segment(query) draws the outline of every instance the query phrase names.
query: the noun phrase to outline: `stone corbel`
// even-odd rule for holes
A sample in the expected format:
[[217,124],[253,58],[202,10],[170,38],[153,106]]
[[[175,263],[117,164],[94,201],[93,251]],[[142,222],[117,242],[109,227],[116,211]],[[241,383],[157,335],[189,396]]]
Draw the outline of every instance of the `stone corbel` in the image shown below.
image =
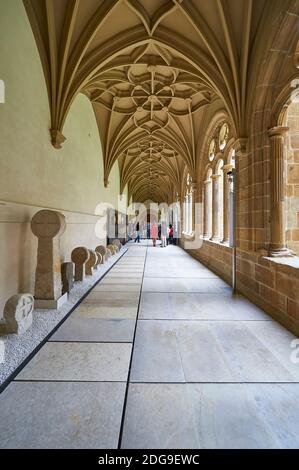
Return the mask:
[[236,140],[233,146],[234,150],[235,148],[236,156],[240,156],[248,154],[249,150],[249,142],[248,138],[240,138]]
[[58,130],[52,129],[50,131],[52,144],[55,149],[61,149],[62,147],[62,145],[66,140],[65,136]]

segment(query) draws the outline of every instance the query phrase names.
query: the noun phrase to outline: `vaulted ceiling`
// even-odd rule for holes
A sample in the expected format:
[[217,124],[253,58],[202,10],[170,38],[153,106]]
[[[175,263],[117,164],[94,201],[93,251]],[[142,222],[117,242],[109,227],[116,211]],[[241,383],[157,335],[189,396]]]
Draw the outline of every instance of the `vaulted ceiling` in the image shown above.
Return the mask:
[[229,117],[235,136],[242,137],[246,134],[245,118],[250,56],[271,11],[279,6],[278,0],[23,0],[33,29],[43,65],[48,90],[51,113],[51,132],[53,145],[59,149],[64,142],[63,128],[68,111],[77,93],[84,93],[91,100],[98,124],[104,159],[104,182],[108,184],[110,172],[115,162],[119,162],[122,191],[128,183],[130,194],[137,200],[163,200],[179,188],[185,168],[194,175],[199,155],[198,144],[201,131],[201,123],[208,107],[220,99]]

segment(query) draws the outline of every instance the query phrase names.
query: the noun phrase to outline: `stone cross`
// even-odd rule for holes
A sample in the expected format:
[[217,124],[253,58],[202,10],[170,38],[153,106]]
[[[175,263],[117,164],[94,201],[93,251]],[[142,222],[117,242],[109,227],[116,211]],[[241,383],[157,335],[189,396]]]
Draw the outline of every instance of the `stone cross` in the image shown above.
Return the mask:
[[37,263],[35,283],[35,298],[42,300],[56,300],[60,298],[62,293],[61,284],[61,271],[60,248],[60,237],[65,230],[66,226],[64,215],[58,212],[49,210],[42,210],[33,216],[31,223],[31,228],[33,233],[38,239],[38,244]]
[[98,259],[97,258],[96,252],[92,250],[89,250],[89,255],[90,255],[85,267],[86,271],[86,275],[92,276],[93,274],[93,270],[97,264]]
[[8,299],[5,305],[4,309],[3,320],[0,325],[0,332],[3,334],[22,334],[26,332],[31,326],[33,321],[33,316],[32,314],[34,306],[34,297],[30,294],[17,294]]
[[74,274],[73,263],[71,262],[66,262],[61,265],[62,283],[62,294],[69,293],[73,287],[74,283]]
[[77,247],[72,251],[71,258],[75,265],[75,281],[83,281],[85,276],[85,265],[89,258],[89,252],[87,248],[83,247]]
[[105,247],[106,246],[101,245],[96,247],[95,251],[102,256],[102,259],[101,263],[104,264],[107,259],[107,251]]

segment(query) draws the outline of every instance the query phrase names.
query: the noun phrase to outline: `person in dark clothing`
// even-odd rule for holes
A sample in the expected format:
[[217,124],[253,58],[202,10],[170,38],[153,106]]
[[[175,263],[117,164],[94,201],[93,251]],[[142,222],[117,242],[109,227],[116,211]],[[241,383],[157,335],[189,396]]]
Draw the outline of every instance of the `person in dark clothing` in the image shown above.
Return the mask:
[[140,229],[139,220],[136,225],[136,233],[135,244],[136,242],[140,243]]
[[174,233],[172,224],[169,224],[168,233],[168,238],[167,242],[169,242],[166,244],[173,244],[173,239]]

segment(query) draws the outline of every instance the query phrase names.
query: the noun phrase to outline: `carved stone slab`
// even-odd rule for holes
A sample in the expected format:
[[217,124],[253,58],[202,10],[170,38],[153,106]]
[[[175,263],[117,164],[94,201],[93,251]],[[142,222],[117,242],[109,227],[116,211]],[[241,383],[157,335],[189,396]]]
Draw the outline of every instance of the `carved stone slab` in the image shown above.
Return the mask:
[[104,264],[106,260],[107,262],[107,250],[105,246],[101,245],[99,246],[97,246],[95,250],[98,253],[102,256],[102,262],[101,260],[102,264]]
[[17,294],[8,299],[5,305],[4,309],[3,320],[0,326],[0,332],[3,334],[22,334],[26,332],[32,325],[33,317],[32,313],[34,308],[34,297],[30,294]]
[[68,293],[70,292],[73,287],[74,283],[74,266],[72,262],[66,262],[61,265],[62,285],[62,290],[63,294]]
[[85,271],[86,275],[91,276],[93,275],[93,269],[94,269],[96,265],[98,260],[97,257],[96,252],[92,250],[89,250],[89,258],[85,266]]
[[75,281],[83,281],[85,276],[85,267],[86,263],[89,259],[90,254],[88,249],[84,247],[77,247],[72,251],[71,258],[75,265]]
[[56,211],[46,210],[41,210],[33,216],[31,223],[31,228],[33,233],[38,239],[38,246],[37,263],[35,281],[35,298],[42,300],[56,300],[60,298],[62,293],[61,280],[60,240],[60,238],[66,227],[65,219],[64,215]]
[[111,244],[107,246],[107,250],[112,254],[110,255],[115,255],[116,253],[117,248],[113,245]]

